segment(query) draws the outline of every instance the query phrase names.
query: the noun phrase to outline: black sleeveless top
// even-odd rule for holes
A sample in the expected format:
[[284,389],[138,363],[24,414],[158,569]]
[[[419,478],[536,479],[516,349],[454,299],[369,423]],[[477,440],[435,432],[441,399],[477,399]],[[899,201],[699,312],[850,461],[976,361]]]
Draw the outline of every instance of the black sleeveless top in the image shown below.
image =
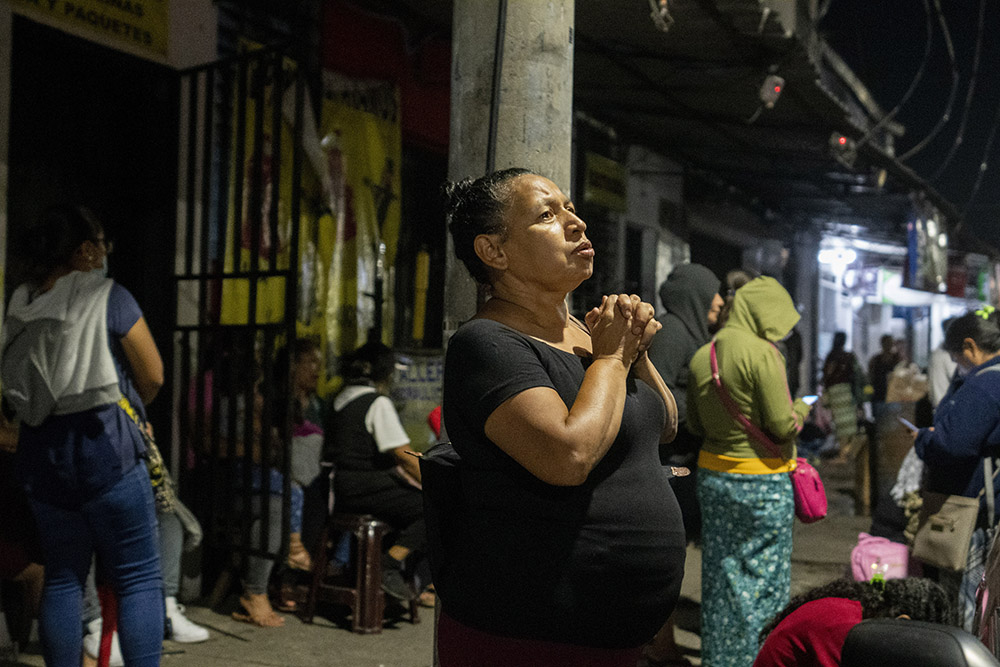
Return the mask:
[[666,417],[663,401],[652,388],[630,376],[621,428],[614,443],[583,484],[573,487],[550,486],[532,475],[485,436],[485,421],[503,401],[531,387],[551,387],[572,407],[590,360],[564,352],[489,319],[466,322],[450,340],[445,365],[443,416],[448,434],[461,459],[460,472],[463,508],[458,532],[435,582],[444,610],[456,620],[478,629],[510,637],[543,640],[598,647],[636,647],[651,639],[672,611],[679,594],[687,543],[679,509],[658,455],[659,437]]

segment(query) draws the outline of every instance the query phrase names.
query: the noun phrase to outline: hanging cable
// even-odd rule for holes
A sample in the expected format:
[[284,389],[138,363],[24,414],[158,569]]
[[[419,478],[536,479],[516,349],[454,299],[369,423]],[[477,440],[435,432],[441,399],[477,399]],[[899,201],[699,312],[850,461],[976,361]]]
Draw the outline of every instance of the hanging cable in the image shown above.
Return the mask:
[[890,122],[900,111],[914,93],[925,72],[928,63],[933,41],[933,20],[929,0],[923,0],[925,15],[925,32],[926,36],[924,53],[920,65],[911,82],[909,87],[895,107],[885,115],[856,142],[856,148],[860,148],[866,144],[876,132]]
[[988,167],[988,162],[1000,123],[1000,105],[997,105],[997,109],[994,115],[993,121],[985,146],[976,179],[971,192],[962,211],[962,218],[965,218],[980,187]]
[[899,161],[905,161],[925,148],[936,136],[949,120],[957,94],[959,79],[959,74],[957,66],[957,62],[951,37],[939,0],[934,0],[935,10],[942,30],[952,69],[952,84],[945,110],[938,122],[928,135],[916,145],[898,157]]
[[963,140],[964,133],[969,116],[972,102],[977,83],[983,37],[986,0],[980,0],[977,33],[973,59],[972,72],[961,119],[954,141],[948,152],[942,160],[938,168],[930,178],[931,182],[937,181],[953,158]]
[[499,119],[501,84],[503,67],[505,35],[507,19],[507,0],[498,0],[498,14],[496,32],[491,95],[486,160],[486,175],[495,171],[496,159],[497,134]]

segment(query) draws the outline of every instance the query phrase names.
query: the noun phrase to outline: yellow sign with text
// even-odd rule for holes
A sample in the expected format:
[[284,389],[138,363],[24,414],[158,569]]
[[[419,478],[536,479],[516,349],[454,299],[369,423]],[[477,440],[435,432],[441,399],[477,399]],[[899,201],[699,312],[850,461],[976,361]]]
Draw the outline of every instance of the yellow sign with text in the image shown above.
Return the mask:
[[75,34],[87,34],[101,36],[107,42],[151,51],[165,55],[168,48],[168,0],[10,0],[14,8],[24,8],[27,15],[49,20],[53,25],[62,26]]

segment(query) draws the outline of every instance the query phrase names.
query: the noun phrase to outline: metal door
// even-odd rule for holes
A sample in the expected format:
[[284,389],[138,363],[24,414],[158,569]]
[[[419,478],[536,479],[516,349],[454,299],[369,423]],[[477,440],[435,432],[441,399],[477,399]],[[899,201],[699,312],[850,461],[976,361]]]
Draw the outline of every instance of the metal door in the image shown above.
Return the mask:
[[[295,337],[303,119],[305,92],[303,74],[282,48],[263,48],[181,73],[176,275],[177,307],[174,315],[173,424],[169,464],[185,501],[203,524],[206,569],[255,555],[277,560],[286,549],[290,517],[289,449],[290,439],[290,380],[287,365],[279,371],[275,363],[281,346]],[[276,524],[265,519],[274,504],[281,508],[281,541],[274,545]]]

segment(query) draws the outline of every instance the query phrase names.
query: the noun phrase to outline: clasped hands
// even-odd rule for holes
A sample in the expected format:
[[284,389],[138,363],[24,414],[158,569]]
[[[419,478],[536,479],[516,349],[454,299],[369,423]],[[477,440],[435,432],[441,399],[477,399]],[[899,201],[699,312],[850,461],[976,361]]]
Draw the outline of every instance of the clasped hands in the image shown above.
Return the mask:
[[604,295],[600,306],[594,308],[586,314],[585,321],[591,332],[594,359],[603,358],[612,358],[621,360],[626,367],[630,367],[648,348],[654,335],[663,327],[654,317],[656,311],[651,304],[644,302],[636,295],[620,294]]

